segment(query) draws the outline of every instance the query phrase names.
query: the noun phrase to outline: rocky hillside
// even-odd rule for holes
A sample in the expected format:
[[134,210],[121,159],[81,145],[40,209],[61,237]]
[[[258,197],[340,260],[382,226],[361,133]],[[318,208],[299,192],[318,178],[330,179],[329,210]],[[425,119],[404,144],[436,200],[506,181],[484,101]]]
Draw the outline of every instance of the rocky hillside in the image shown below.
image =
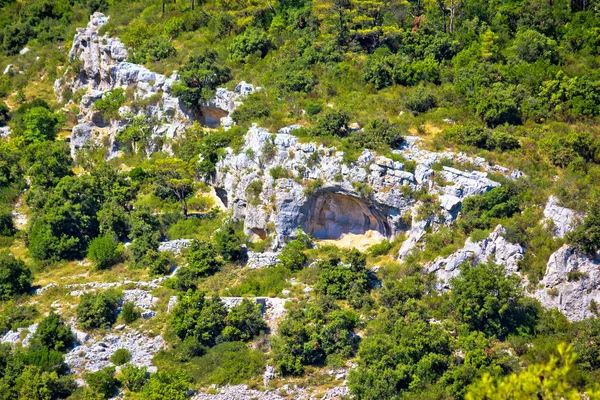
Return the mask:
[[0,4],[0,199],[0,381],[7,399],[434,399],[598,398],[600,335],[600,170],[599,97],[597,29],[600,19],[594,2],[398,2],[347,1],[204,2],[8,0]]

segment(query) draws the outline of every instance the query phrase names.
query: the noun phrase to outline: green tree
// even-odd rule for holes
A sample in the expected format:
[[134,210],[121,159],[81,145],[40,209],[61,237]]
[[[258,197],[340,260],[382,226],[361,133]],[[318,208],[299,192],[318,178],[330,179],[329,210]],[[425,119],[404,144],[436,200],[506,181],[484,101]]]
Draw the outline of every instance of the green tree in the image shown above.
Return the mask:
[[91,390],[95,393],[101,396],[101,398],[106,399],[113,397],[118,388],[119,382],[114,376],[115,372],[115,367],[107,367],[94,373],[88,373],[84,374],[84,379]]
[[81,295],[79,303],[76,310],[78,324],[85,330],[89,330],[103,328],[112,324],[116,319],[116,313],[121,295],[111,291],[106,291],[96,294],[86,293]]
[[186,259],[189,268],[193,270],[197,277],[205,277],[215,273],[221,268],[222,262],[217,257],[217,253],[213,245],[209,242],[194,239],[191,243],[186,254]]
[[129,350],[125,348],[122,348],[118,349],[111,355],[110,360],[114,365],[119,366],[123,365],[130,361],[131,357],[131,354]]
[[132,301],[127,301],[123,304],[122,309],[120,315],[125,323],[130,324],[136,320],[140,317],[140,313],[136,310],[135,303]]
[[72,175],[73,161],[70,152],[70,148],[66,142],[54,142],[34,143],[26,148],[24,152],[24,156],[22,161],[33,186],[36,186],[45,190],[52,188],[64,177]]
[[[557,400],[561,399],[576,400],[581,398],[580,391],[570,383],[570,376],[576,367],[576,356],[572,346],[562,343],[558,347],[559,358],[553,355],[547,363],[529,365],[524,371],[499,379],[494,379],[487,373],[482,379],[470,388],[466,396],[466,400],[487,399],[491,400],[541,398],[551,400]],[[597,391],[590,390],[585,392],[589,398],[595,398],[599,395]]]
[[88,249],[87,256],[93,263],[96,269],[100,270],[109,268],[120,260],[121,253],[119,250],[119,244],[111,234],[107,234],[102,236],[97,237],[91,241]]
[[188,398],[187,393],[191,384],[191,379],[186,373],[179,371],[171,372],[159,371],[156,373],[151,375],[146,384],[141,392],[141,397],[150,400],[187,400]]
[[32,345],[34,348],[41,347],[61,352],[65,352],[75,344],[75,337],[70,328],[58,314],[52,312],[40,322],[32,338]]
[[288,242],[281,252],[279,259],[280,264],[289,269],[295,271],[302,269],[306,265],[308,261],[308,257],[305,252],[306,248],[305,244],[298,240],[293,240]]
[[179,296],[179,301],[176,307],[171,314],[171,317],[168,323],[169,328],[173,330],[180,339],[184,340],[189,337],[194,337],[202,344],[209,347],[214,345],[225,327],[225,319],[227,315],[227,310],[219,298],[206,299],[204,293],[197,291],[195,292],[190,291]]
[[24,123],[23,131],[17,131],[16,133],[22,136],[26,144],[46,141],[50,140],[54,140],[58,132],[58,126],[60,122],[60,118],[51,111],[43,107],[33,107],[27,111],[23,117]]
[[519,277],[515,275],[507,276],[503,267],[493,263],[481,263],[473,267],[467,263],[462,265],[459,277],[451,280],[451,291],[449,300],[458,320],[468,325],[471,329],[481,331],[489,335],[495,335],[502,338],[519,327],[527,328],[535,319],[536,310],[524,301]]
[[587,213],[582,223],[574,230],[567,235],[567,240],[574,246],[581,251],[593,257],[600,249],[600,191],[596,190],[592,195],[588,203],[588,208]]
[[268,51],[270,46],[270,42],[266,34],[262,31],[255,28],[247,28],[242,35],[235,37],[229,49],[230,57],[233,61],[247,62],[250,56],[256,54],[263,58]]
[[31,271],[22,260],[16,259],[7,252],[0,252],[0,299],[4,301],[8,300],[15,296],[27,293],[31,288],[33,277]]
[[261,304],[256,304],[245,298],[241,303],[231,308],[226,318],[226,326],[223,331],[223,336],[225,340],[232,341],[247,341],[258,335],[259,333],[267,331],[267,326],[262,316],[262,308]]
[[231,79],[230,69],[217,61],[217,53],[210,50],[205,50],[199,54],[191,57],[187,63],[180,71],[180,80],[174,84],[172,89],[174,94],[179,97],[186,106],[192,110],[199,112],[201,105],[212,97],[216,88]]
[[186,219],[188,212],[187,201],[188,197],[193,194],[194,186],[194,170],[190,164],[180,159],[173,158],[162,159],[157,161],[153,168],[156,178],[156,184],[169,190],[177,198],[181,205],[183,215]]
[[117,119],[119,116],[119,109],[126,101],[124,88],[117,88],[110,91],[104,93],[102,98],[98,100],[94,103],[94,108],[102,112],[107,119]]
[[137,392],[141,391],[148,378],[148,373],[146,367],[138,367],[132,364],[127,364],[121,368],[122,379],[121,379],[124,387],[133,392]]

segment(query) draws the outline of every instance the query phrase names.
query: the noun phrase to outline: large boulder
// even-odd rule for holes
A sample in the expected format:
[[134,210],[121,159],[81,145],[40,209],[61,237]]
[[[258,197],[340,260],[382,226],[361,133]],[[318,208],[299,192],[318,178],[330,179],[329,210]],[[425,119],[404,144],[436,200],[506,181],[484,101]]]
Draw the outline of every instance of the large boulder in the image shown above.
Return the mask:
[[545,308],[556,308],[562,312],[571,320],[581,320],[594,315],[594,304],[600,305],[600,253],[593,258],[585,255],[570,246],[565,245],[550,256],[544,277],[540,283],[540,288],[534,293],[534,297],[538,299]]

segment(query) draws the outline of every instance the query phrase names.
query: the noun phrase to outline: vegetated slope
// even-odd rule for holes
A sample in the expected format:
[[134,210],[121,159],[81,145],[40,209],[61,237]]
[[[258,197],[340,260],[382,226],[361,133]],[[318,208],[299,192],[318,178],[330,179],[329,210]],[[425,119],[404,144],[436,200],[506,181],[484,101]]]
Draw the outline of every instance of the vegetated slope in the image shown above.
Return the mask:
[[[575,397],[584,392],[593,399],[598,372],[598,283],[600,140],[596,124],[600,108],[600,82],[597,72],[600,18],[595,1],[434,1],[108,1],[1,1],[0,123],[7,126],[0,148],[0,216],[2,328],[5,343],[24,339],[12,330],[28,327],[23,347],[3,347],[2,380],[7,398],[108,398],[120,390],[129,398],[185,399],[189,388],[246,383],[257,389],[271,388],[269,396],[354,395],[361,399],[444,398]],[[139,95],[140,84],[94,91],[107,82],[84,82],[78,91],[68,85],[86,66],[68,54],[76,27],[83,28],[96,10],[110,17],[98,30],[98,42],[80,42],[81,46],[108,46],[101,37],[119,38],[130,62],[175,79],[148,98]],[[235,106],[232,129],[202,127],[218,86],[233,89],[242,79],[260,88]],[[361,253],[314,242],[370,230],[387,239]],[[71,128],[86,119],[100,133],[113,130],[111,141],[89,141],[73,151]],[[174,137],[157,134],[168,119],[163,89],[187,112]],[[68,368],[85,378],[88,388],[78,387]],[[261,396],[258,392],[239,387],[239,396]],[[56,78],[64,84],[54,92]]]

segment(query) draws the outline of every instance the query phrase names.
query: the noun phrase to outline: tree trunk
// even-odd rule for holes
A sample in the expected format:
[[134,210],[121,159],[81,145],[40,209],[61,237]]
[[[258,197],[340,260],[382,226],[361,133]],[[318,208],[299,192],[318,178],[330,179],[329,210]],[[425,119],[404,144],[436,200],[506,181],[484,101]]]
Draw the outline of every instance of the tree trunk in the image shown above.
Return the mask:
[[184,217],[184,219],[187,219],[188,215],[187,201],[186,200],[184,196],[181,200],[182,209]]
[[195,5],[195,0],[192,0],[191,3],[191,10],[194,11]]
[[164,18],[165,12],[165,0],[163,0],[162,3],[162,15]]

